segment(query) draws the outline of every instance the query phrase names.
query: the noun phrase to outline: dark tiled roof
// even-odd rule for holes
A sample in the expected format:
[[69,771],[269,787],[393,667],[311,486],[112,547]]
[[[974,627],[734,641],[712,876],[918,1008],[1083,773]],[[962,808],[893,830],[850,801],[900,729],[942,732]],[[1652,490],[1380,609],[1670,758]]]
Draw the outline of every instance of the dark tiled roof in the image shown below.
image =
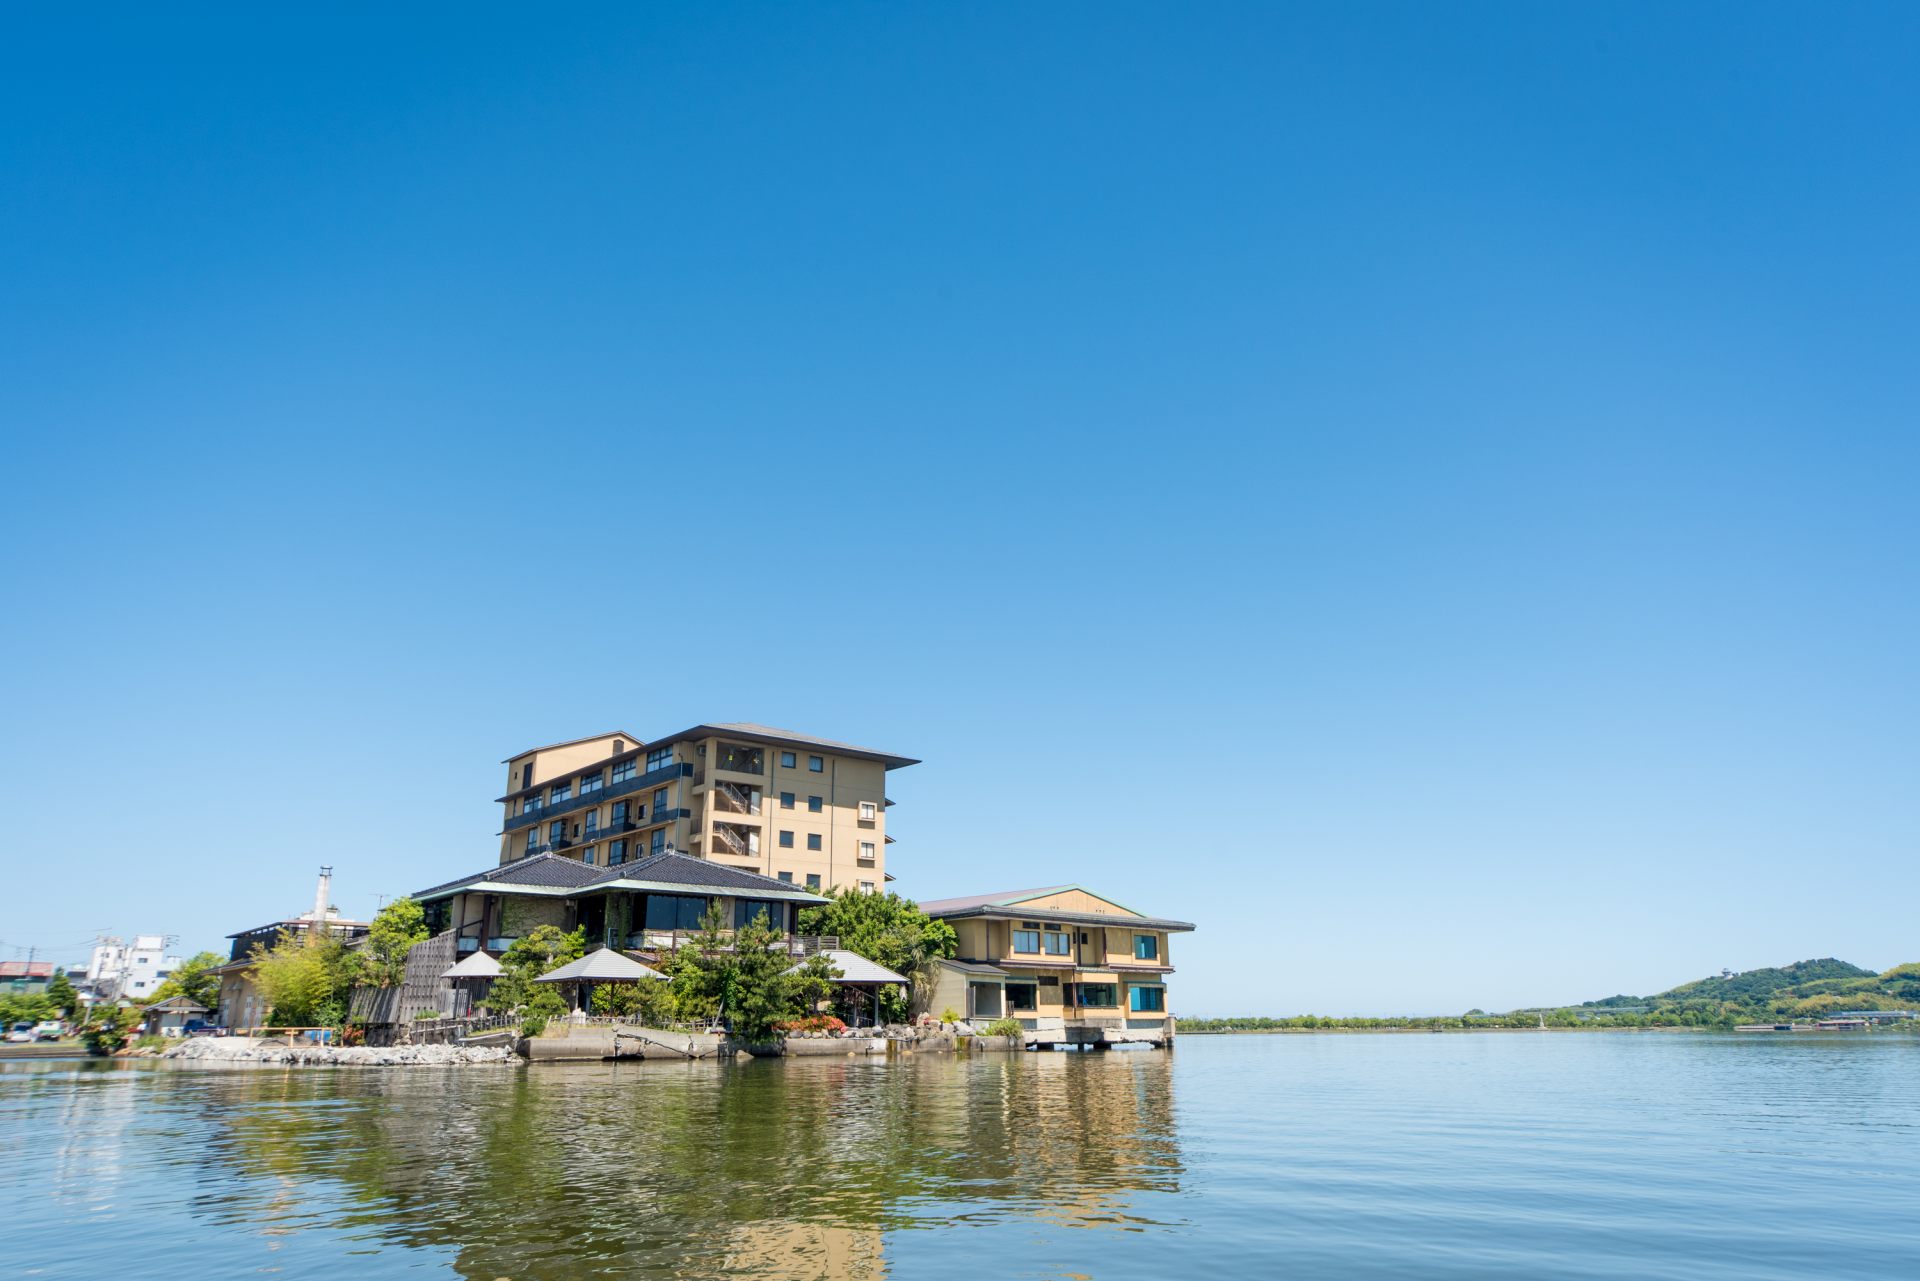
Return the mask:
[[806,893],[794,884],[730,866],[677,853],[665,852],[630,862],[608,866],[593,865],[562,855],[550,853],[533,856],[419,891],[413,897],[426,898],[457,889],[512,885],[564,889],[590,889],[597,885],[622,881],[639,881],[695,887],[750,895],[778,892],[790,895]]
[[604,868],[588,868],[599,874],[594,878],[596,882],[633,880],[721,889],[736,889],[748,894],[769,891],[793,892],[800,888],[791,883],[715,862],[677,853],[663,852],[635,861]]
[[544,853],[452,880],[418,892],[414,895],[417,899],[472,884],[504,884],[562,888],[578,887],[599,878],[605,869],[552,853]]

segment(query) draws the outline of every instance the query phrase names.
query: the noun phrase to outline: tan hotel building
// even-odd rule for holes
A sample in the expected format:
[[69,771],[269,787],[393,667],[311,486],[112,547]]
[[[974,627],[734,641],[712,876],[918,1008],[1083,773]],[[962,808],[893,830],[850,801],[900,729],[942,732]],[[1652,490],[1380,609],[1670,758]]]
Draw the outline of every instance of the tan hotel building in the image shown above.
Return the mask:
[[877,891],[893,878],[887,873],[887,773],[919,762],[910,758],[754,724],[701,724],[651,742],[617,732],[535,748],[508,758],[500,861],[503,865],[542,853],[556,853],[591,865],[611,867],[670,850],[817,890],[833,887]]

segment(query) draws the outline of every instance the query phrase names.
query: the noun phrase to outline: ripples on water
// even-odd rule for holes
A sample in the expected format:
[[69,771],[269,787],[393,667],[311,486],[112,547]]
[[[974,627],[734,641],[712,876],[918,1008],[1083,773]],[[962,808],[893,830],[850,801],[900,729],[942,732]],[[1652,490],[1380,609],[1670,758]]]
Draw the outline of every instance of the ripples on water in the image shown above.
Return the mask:
[[60,1278],[449,1275],[539,1281],[581,1277],[1166,1277],[1190,1274],[1309,1278],[1912,1278],[1920,1274],[1920,1039],[1897,1035],[1820,1038],[1599,1034],[1188,1037],[1175,1052],[826,1061],[330,1071],[35,1062],[0,1063],[1,1266],[11,1275]]

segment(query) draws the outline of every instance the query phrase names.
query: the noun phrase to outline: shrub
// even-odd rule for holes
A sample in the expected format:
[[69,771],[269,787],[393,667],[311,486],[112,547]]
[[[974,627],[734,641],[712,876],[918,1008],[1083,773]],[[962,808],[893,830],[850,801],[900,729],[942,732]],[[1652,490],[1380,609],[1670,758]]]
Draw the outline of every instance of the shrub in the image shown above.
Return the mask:
[[99,1011],[94,1022],[81,1033],[81,1040],[90,1054],[98,1056],[110,1054],[123,1047],[128,1033],[139,1023],[139,1011],[114,1007]]
[[958,1011],[949,1006],[944,1009],[940,1016],[940,1021],[944,1024],[952,1024],[961,1021],[962,1016]]
[[1010,1017],[1002,1017],[988,1024],[985,1030],[984,1034],[989,1036],[1024,1037],[1025,1029],[1017,1019]]
[[781,1033],[822,1032],[838,1033],[847,1030],[846,1022],[833,1015],[816,1015],[807,1017],[781,1021],[774,1024],[774,1030]]
[[523,1022],[521,1028],[521,1036],[528,1038],[539,1037],[545,1030],[548,1020],[544,1014],[537,1014],[527,1017]]
[[416,1021],[421,1021],[438,1020],[441,1016],[437,1010],[429,1009],[418,1011],[414,1017]]

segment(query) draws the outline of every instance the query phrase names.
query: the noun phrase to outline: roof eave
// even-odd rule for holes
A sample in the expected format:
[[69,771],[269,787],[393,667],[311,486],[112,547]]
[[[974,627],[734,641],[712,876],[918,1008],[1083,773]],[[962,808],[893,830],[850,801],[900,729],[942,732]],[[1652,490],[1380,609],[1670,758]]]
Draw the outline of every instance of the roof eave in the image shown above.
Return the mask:
[[1052,909],[1028,910],[990,905],[943,911],[929,911],[928,915],[944,920],[967,919],[998,919],[1013,920],[1041,918],[1081,924],[1121,927],[1141,927],[1170,932],[1193,932],[1198,928],[1195,924],[1171,919],[1140,916],[1117,917],[1110,915],[1067,912]]

